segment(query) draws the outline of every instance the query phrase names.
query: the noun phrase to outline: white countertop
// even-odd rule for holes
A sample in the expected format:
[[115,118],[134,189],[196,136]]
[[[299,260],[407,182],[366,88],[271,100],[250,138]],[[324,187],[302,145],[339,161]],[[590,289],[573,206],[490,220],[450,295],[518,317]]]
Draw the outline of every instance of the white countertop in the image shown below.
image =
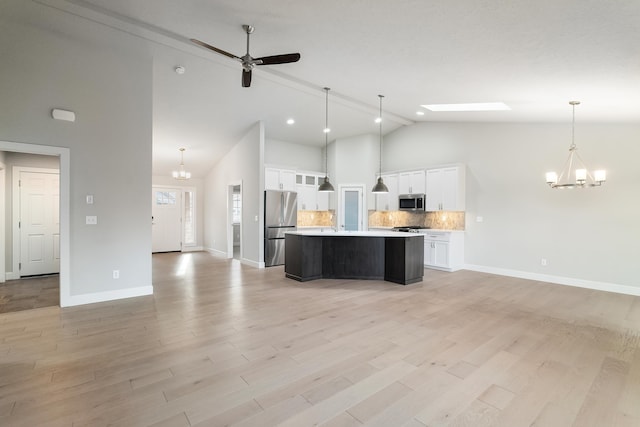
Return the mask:
[[424,234],[418,233],[399,232],[378,230],[374,231],[334,231],[331,229],[326,229],[321,231],[304,231],[288,232],[285,234],[291,234],[305,236],[334,236],[357,237],[416,237],[421,236]]
[[[440,229],[432,228],[424,228],[422,229],[417,229],[417,234],[425,234],[433,232],[443,233],[441,232],[460,233],[464,233],[465,230]],[[370,230],[376,230],[374,231],[383,230],[393,230],[393,227],[370,227]]]

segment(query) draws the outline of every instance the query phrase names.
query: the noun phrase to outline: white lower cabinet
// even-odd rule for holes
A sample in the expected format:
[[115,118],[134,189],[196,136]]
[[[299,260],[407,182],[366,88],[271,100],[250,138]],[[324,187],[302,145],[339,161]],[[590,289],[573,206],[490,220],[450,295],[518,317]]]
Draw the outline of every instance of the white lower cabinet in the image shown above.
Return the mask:
[[464,233],[460,232],[436,231],[425,233],[424,240],[424,263],[425,267],[447,271],[456,271],[463,268],[464,260]]

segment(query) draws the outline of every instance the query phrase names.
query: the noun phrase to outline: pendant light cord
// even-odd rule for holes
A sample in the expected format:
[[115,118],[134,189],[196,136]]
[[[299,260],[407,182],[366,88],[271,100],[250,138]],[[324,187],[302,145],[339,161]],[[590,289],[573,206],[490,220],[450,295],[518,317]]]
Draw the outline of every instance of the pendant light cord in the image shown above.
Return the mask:
[[330,88],[326,87],[324,89],[326,93],[325,112],[325,127],[324,131],[325,135],[325,177],[329,176],[328,175],[328,134],[329,130],[328,121],[328,96]]
[[380,121],[379,126],[379,176],[381,176],[381,172],[382,152],[382,138],[383,140],[382,133],[382,99],[385,95],[378,95],[379,97],[379,117]]

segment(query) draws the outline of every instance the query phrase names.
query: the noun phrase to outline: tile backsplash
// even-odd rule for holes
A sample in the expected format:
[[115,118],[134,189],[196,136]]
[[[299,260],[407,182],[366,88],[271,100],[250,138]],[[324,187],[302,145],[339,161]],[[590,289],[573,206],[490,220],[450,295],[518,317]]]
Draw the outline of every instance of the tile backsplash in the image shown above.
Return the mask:
[[[368,213],[368,219],[369,227],[420,226],[437,229],[456,230],[465,230],[465,212],[455,211],[421,212],[399,211],[372,211]],[[331,210],[327,211],[310,211],[305,210],[297,212],[297,223],[298,227],[335,227],[335,211]]]
[[327,226],[330,227],[334,225],[333,223],[334,213],[332,210],[326,211],[310,211],[305,210],[297,212],[297,227],[306,227],[310,226],[323,227]]
[[369,211],[369,227],[383,227],[406,226],[420,226],[437,229],[458,230],[465,230],[465,212],[455,211],[421,212],[399,211]]

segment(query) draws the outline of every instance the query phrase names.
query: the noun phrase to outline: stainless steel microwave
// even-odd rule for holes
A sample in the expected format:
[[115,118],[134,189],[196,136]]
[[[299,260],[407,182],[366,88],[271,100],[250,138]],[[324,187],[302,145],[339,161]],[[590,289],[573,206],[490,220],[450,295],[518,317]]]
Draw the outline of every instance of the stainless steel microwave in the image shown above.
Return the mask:
[[399,196],[399,210],[408,211],[425,211],[425,194],[403,194]]

